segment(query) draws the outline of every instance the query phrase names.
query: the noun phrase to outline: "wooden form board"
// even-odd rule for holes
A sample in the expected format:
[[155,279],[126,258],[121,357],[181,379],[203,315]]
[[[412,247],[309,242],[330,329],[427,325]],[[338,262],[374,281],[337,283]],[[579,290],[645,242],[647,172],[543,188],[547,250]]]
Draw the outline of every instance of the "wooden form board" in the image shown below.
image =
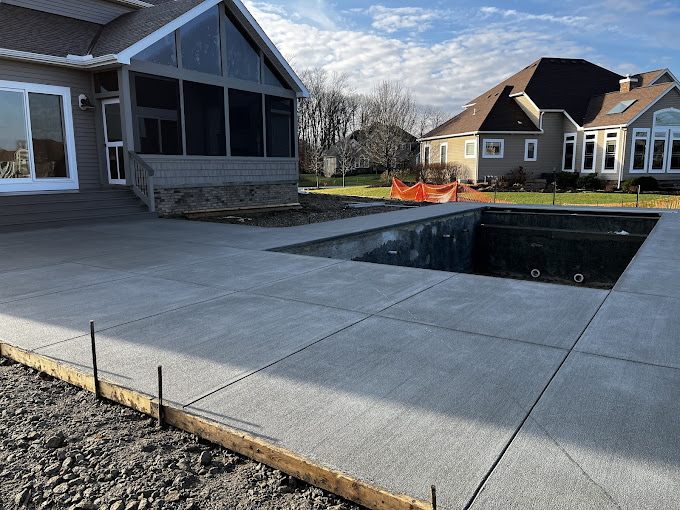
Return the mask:
[[[432,506],[428,503],[403,495],[397,495],[354,479],[344,473],[318,465],[290,451],[228,427],[187,412],[181,408],[163,403],[162,409],[165,423],[219,445],[313,485],[373,510],[431,510]],[[10,359],[90,392],[94,392],[95,384],[94,377],[50,358],[4,343],[0,343],[0,356]],[[128,389],[99,377],[99,390],[102,397],[154,417],[158,417],[159,413],[158,401],[155,397]]]

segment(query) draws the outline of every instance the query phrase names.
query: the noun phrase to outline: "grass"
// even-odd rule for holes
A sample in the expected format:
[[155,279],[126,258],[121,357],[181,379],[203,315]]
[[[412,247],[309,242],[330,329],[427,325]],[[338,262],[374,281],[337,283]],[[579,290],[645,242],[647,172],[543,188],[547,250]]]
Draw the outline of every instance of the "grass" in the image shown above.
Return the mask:
[[[345,179],[345,185],[349,187],[378,185],[380,176],[374,174],[347,175]],[[317,183],[315,174],[300,174],[299,187],[316,187]],[[329,186],[342,186],[342,177],[328,178],[322,175],[319,175],[319,181],[320,187]]]
[[[556,200],[556,205],[571,204],[587,205],[610,204],[621,204],[622,200],[626,204],[636,204],[636,194],[611,193],[575,192],[573,193],[557,193]],[[327,194],[388,199],[391,191],[390,187],[373,188],[365,186],[353,186],[351,187],[321,190],[317,192]],[[497,199],[519,204],[552,205],[552,193],[525,192],[498,192]],[[639,198],[643,201],[663,200],[676,197],[671,195],[644,194]],[[493,192],[486,192],[485,194],[492,197]]]

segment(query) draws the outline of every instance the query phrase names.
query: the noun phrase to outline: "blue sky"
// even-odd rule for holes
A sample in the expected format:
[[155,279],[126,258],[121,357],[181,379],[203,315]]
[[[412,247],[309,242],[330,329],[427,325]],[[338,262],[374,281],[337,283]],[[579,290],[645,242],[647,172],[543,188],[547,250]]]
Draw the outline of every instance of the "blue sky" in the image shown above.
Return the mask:
[[271,38],[296,69],[319,66],[329,71],[349,74],[352,86],[359,92],[366,92],[383,79],[399,80],[411,88],[419,102],[443,107],[454,113],[460,112],[460,106],[542,56],[584,58],[622,74],[665,68],[680,76],[680,1],[656,0],[544,0],[460,2],[456,1],[393,0],[376,3],[351,0],[276,0],[264,1],[246,0],[245,3]]

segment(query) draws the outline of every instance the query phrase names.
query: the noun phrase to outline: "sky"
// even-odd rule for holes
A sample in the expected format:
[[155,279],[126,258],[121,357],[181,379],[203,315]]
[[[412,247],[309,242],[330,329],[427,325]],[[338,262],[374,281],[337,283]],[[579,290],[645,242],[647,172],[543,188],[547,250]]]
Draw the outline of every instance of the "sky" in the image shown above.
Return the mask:
[[352,88],[361,93],[369,92],[376,84],[386,79],[399,81],[410,88],[419,103],[440,107],[454,114],[461,110],[461,106],[541,57],[582,58],[622,74],[667,68],[680,77],[680,0],[517,0],[495,1],[384,0],[380,3],[352,0],[273,0],[267,1],[245,0],[245,4],[296,71],[309,67],[324,67],[327,71],[348,74]]

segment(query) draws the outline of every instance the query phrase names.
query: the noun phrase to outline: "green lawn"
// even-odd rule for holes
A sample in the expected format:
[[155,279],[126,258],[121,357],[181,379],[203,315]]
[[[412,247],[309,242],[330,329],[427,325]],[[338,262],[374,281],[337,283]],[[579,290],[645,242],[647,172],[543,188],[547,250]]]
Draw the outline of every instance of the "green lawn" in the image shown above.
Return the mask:
[[[557,193],[556,200],[556,205],[571,204],[588,205],[611,204],[621,204],[622,200],[626,204],[636,204],[636,194],[579,192],[580,193]],[[384,199],[389,198],[391,189],[387,187],[372,188],[365,186],[353,186],[353,187],[319,190],[319,193],[350,196],[368,197]],[[526,192],[498,192],[497,199],[519,204],[530,204],[551,205],[553,196],[551,193]],[[650,194],[641,196],[641,201],[664,200],[677,197],[669,195],[658,195]],[[486,192],[485,194],[492,197],[494,192]]]
[[[378,184],[380,176],[376,176],[374,172],[373,174],[352,175],[346,176],[345,185],[349,187],[356,186],[369,186]],[[317,183],[315,174],[300,174],[299,179],[299,187],[315,187]],[[329,186],[342,186],[342,177],[327,178],[321,174],[319,177],[319,181],[320,187]]]

